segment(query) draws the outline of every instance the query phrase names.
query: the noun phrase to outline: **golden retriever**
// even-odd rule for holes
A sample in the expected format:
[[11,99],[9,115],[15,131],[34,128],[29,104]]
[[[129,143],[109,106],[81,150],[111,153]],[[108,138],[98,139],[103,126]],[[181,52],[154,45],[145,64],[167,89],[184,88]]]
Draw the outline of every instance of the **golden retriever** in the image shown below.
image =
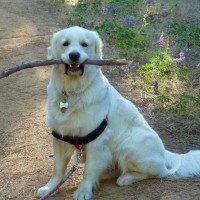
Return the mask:
[[[191,151],[186,154],[177,154],[167,151],[158,135],[148,124],[136,107],[129,101],[120,95],[103,74],[100,66],[92,66],[83,63],[87,59],[102,59],[102,42],[97,32],[92,31],[76,26],[59,31],[53,35],[51,45],[48,49],[48,59],[62,59],[66,64],[54,66],[49,84],[47,88],[48,96],[48,111],[47,122],[49,126],[61,136],[83,137],[87,135],[97,128],[106,119],[107,123],[96,138],[84,145],[85,161],[85,167],[83,180],[74,194],[74,200],[87,200],[92,198],[93,190],[94,186],[98,183],[103,174],[108,170],[113,169],[117,166],[119,170],[119,176],[117,180],[117,185],[122,186],[128,185],[141,180],[153,177],[164,177],[169,176],[182,177],[186,177],[200,174],[200,151]],[[72,156],[77,146],[53,137],[54,161],[54,170],[53,175],[49,182],[38,190],[37,195],[40,197],[48,193],[60,180],[64,175],[66,167]],[[64,108],[60,107],[61,103],[66,104]]]

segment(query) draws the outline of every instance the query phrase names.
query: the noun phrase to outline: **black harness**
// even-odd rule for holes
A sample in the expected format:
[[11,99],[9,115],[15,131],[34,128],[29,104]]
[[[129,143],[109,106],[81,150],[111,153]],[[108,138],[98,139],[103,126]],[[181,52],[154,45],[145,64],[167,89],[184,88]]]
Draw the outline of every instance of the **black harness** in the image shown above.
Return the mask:
[[56,138],[62,141],[64,141],[75,146],[77,149],[82,150],[83,150],[83,145],[84,145],[94,140],[103,133],[103,132],[107,126],[108,122],[107,116],[97,128],[85,136],[81,137],[73,136],[68,136],[66,135],[64,136],[60,134],[56,131],[52,131],[52,135]]

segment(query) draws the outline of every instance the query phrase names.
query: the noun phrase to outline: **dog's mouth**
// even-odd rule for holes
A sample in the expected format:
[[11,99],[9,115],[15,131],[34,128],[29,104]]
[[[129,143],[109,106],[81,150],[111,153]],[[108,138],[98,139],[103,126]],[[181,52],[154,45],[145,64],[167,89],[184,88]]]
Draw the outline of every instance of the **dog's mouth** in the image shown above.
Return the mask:
[[78,76],[76,75],[82,76],[84,72],[84,64],[82,63],[83,64],[74,63],[66,64],[65,62],[64,66],[65,64],[65,74],[68,75],[74,75]]

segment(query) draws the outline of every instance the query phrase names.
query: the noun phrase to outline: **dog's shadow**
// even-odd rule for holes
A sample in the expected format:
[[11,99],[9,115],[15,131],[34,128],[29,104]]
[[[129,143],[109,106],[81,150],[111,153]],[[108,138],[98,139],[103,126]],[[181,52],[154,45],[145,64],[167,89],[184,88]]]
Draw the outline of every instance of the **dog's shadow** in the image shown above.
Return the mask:
[[[101,180],[100,187],[94,190],[93,200],[109,200],[113,199],[120,200],[150,200],[173,199],[185,199],[187,196],[188,190],[190,190],[190,182],[194,182],[199,183],[199,178],[187,179],[187,185],[185,180],[183,179],[163,178],[165,179],[150,179],[141,181],[129,186],[119,187],[116,184],[116,179],[105,180]],[[56,195],[49,198],[52,200],[60,200],[73,199],[73,194],[77,188],[80,182],[80,178],[77,183],[75,179],[70,179],[68,183],[61,187]]]

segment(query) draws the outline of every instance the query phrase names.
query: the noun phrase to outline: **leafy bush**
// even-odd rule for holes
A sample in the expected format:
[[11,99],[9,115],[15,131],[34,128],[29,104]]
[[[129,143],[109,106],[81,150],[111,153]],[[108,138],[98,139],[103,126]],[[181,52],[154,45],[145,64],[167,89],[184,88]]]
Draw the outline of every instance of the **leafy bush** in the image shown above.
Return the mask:
[[199,24],[192,23],[194,24],[189,23],[177,22],[173,22],[171,25],[171,29],[170,33],[177,36],[176,41],[181,44],[186,44],[186,42],[189,47],[195,46],[200,47],[200,28]]

